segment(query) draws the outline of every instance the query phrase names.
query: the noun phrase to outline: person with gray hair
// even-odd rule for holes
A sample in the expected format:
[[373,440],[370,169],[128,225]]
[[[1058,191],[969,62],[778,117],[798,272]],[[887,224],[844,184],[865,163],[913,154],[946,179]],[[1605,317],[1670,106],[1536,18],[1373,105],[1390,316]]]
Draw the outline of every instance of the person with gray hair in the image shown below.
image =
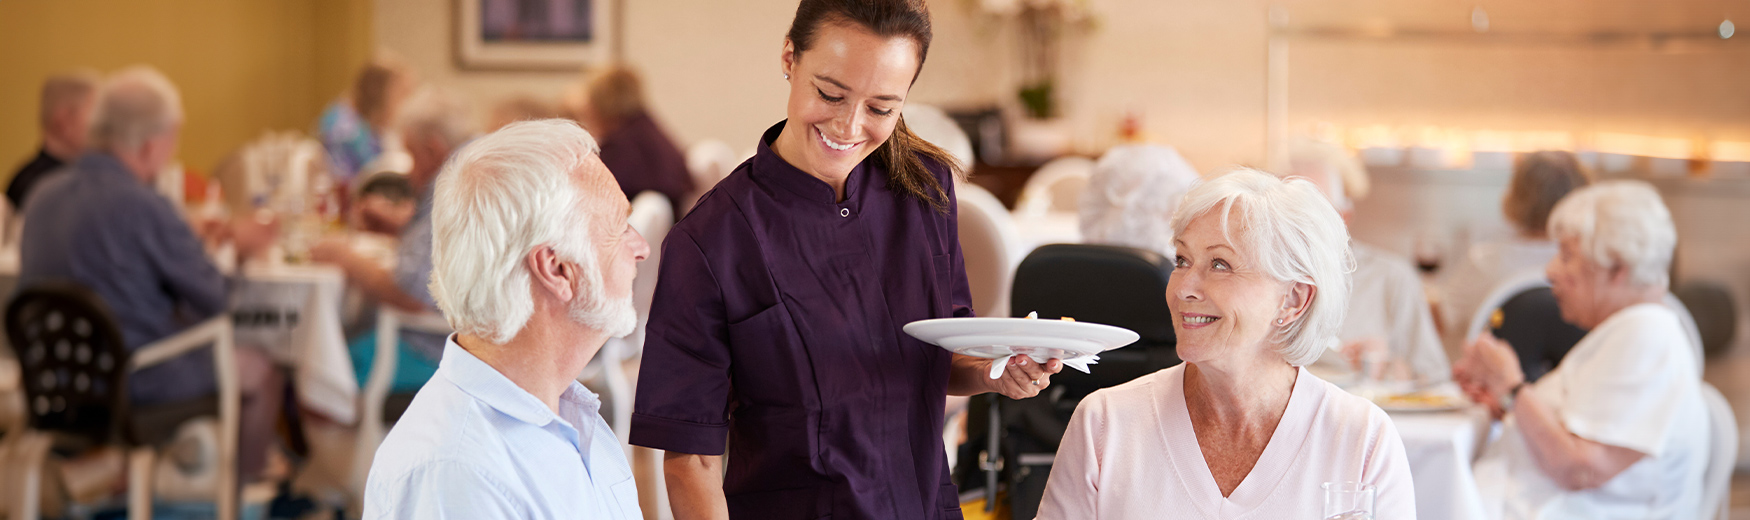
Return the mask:
[[1153,251],[1168,257],[1173,253],[1170,219],[1186,192],[1201,179],[1198,172],[1171,147],[1155,145],[1126,145],[1112,148],[1099,159],[1081,196],[1079,209],[1081,236],[1086,243],[1127,246]]
[[1548,236],[1558,244],[1558,254],[1545,267],[1562,319],[1588,331],[1553,370],[1529,384],[1513,347],[1485,333],[1468,344],[1454,376],[1472,399],[1489,406],[1497,418],[1508,416],[1501,434],[1475,467],[1493,518],[1599,518],[1682,519],[1703,517],[1702,479],[1710,454],[1709,416],[1701,391],[1696,352],[1676,312],[1664,303],[1677,235],[1670,213],[1652,186],[1640,181],[1609,181],[1579,189],[1557,203],[1547,220]]
[[[414,216],[400,231],[394,268],[389,270],[370,256],[356,251],[344,240],[327,240],[311,249],[314,261],[338,266],[346,273],[348,281],[374,300],[406,312],[431,312],[437,308],[426,284],[431,270],[433,190],[441,169],[452,153],[475,136],[469,105],[447,90],[428,86],[413,95],[407,102],[396,122],[413,163],[407,177],[416,195]],[[437,369],[436,363],[444,350],[444,336],[413,330],[400,332],[400,360],[392,391],[414,391]],[[367,335],[352,340],[350,348],[354,356],[356,376],[363,382],[376,350],[374,336]]]
[[[1316,373],[1360,391],[1368,391],[1377,383],[1382,388],[1428,387],[1449,381],[1452,372],[1420,276],[1408,259],[1355,239],[1350,243],[1356,262],[1348,311],[1338,334],[1339,349],[1327,351],[1312,367]],[[1326,142],[1305,140],[1295,143],[1290,150],[1290,174],[1308,179],[1320,188],[1347,225],[1354,217],[1354,202],[1365,197],[1368,184],[1365,168],[1341,146]]]
[[1360,483],[1376,489],[1375,514],[1379,518],[1415,518],[1415,500],[1407,456],[1391,420],[1374,403],[1340,390],[1303,369],[1333,343],[1346,311],[1353,262],[1343,221],[1313,184],[1301,179],[1284,180],[1256,170],[1240,170],[1208,180],[1189,191],[1171,219],[1175,268],[1165,293],[1184,363],[1092,394],[1079,403],[1057,452],[1040,509],[1039,519],[1134,519],[1159,517],[1162,504],[1180,504],[1182,516],[1208,518],[1290,518],[1321,510],[1326,482]]
[[631,473],[620,442],[599,414],[600,400],[574,379],[609,338],[625,336],[637,326],[631,291],[637,263],[649,255],[649,247],[628,221],[630,205],[599,158],[594,138],[571,121],[547,120],[515,123],[462,147],[438,177],[433,209],[430,290],[455,333],[449,337],[437,372],[418,394],[377,451],[367,479],[364,510],[365,519],[434,518],[642,518]]
[[[160,73],[146,66],[120,70],[104,82],[98,95],[88,149],[63,172],[44,180],[27,199],[21,246],[21,288],[52,280],[69,280],[92,290],[106,303],[118,323],[126,348],[133,350],[175,334],[188,326],[226,311],[227,283],[207,255],[201,239],[171,203],[150,187],[160,170],[172,160],[183,121],[181,98],[174,85]],[[238,348],[235,355],[242,392],[240,463],[245,478],[263,469],[271,442],[283,383],[266,352],[253,348]],[[217,391],[211,352],[201,350],[131,373],[127,388],[132,406],[170,404],[205,398]],[[240,263],[270,245],[276,228],[271,217],[262,222],[249,215],[215,229],[235,242]]]
[[43,82],[39,110],[39,119],[43,142],[36,156],[16,170],[6,190],[6,197],[15,212],[22,212],[22,207],[33,187],[50,173],[56,171],[83,151],[100,81],[99,73],[88,69],[78,69],[51,76]]

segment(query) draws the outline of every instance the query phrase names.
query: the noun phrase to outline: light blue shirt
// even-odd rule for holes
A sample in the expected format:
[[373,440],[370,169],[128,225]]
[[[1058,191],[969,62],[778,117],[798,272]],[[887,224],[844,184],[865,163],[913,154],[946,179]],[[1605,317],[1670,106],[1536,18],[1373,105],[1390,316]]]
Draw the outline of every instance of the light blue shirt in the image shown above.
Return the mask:
[[561,398],[559,415],[555,415],[544,403],[456,344],[451,335],[434,377],[422,388],[376,452],[366,483],[364,519],[642,519],[634,483],[622,446],[598,412],[600,403],[596,395],[574,382]]

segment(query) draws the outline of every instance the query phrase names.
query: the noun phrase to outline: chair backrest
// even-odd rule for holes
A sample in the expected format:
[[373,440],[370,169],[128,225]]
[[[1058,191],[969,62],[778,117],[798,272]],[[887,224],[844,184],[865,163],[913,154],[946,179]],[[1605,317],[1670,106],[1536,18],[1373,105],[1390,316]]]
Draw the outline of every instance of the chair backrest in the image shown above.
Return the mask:
[[1011,298],[1011,315],[1017,317],[1036,311],[1040,319],[1071,317],[1077,320],[1123,327],[1140,334],[1138,343],[1103,353],[1091,375],[1068,369],[1053,378],[1053,384],[1066,387],[1069,397],[1079,398],[1097,389],[1117,385],[1178,363],[1171,313],[1164,298],[1172,266],[1160,253],[1128,247],[1078,244],[1054,244],[1040,247],[1027,256],[1017,268]]
[[995,196],[982,188],[970,183],[958,183],[956,190],[958,206],[958,233],[974,310],[981,316],[1009,316],[1009,296],[1014,270],[1021,257],[1021,237],[1009,213]]
[[738,156],[731,146],[721,141],[713,140],[703,140],[688,147],[686,159],[689,171],[694,179],[695,187],[702,192],[708,190],[725,177],[739,164]]
[[1027,180],[1016,206],[1016,215],[1034,217],[1053,212],[1076,213],[1079,208],[1080,194],[1091,177],[1096,163],[1090,158],[1071,156],[1055,159],[1042,166]]
[[1491,289],[1473,315],[1464,331],[1464,343],[1468,344],[1476,337],[1490,328],[1493,314],[1509,299],[1531,289],[1549,287],[1549,282],[1541,270],[1534,270],[1521,273],[1507,278],[1503,282]]
[[1737,465],[1739,440],[1736,418],[1729,403],[1717,389],[1705,382],[1700,384],[1701,393],[1709,411],[1711,430],[1711,440],[1703,482],[1702,518],[1725,520],[1729,518],[1732,476]]
[[633,200],[629,224],[639,232],[650,247],[649,256],[638,265],[634,282],[634,304],[637,311],[639,325],[633,334],[626,337],[627,346],[630,351],[623,353],[629,357],[641,352],[644,334],[644,326],[648,320],[660,266],[662,242],[675,222],[675,213],[667,197],[655,191],[647,191],[637,195]]
[[1705,356],[1709,357],[1716,356],[1725,352],[1735,337],[1738,316],[1734,300],[1730,291],[1725,287],[1717,283],[1704,281],[1691,281],[1675,287],[1672,292],[1682,301],[1691,313],[1698,330]]
[[30,424],[35,429],[55,432],[96,445],[117,439],[121,418],[127,415],[127,383],[130,355],[110,310],[94,292],[73,282],[51,281],[24,288],[8,303],[5,318],[6,334],[20,365]]

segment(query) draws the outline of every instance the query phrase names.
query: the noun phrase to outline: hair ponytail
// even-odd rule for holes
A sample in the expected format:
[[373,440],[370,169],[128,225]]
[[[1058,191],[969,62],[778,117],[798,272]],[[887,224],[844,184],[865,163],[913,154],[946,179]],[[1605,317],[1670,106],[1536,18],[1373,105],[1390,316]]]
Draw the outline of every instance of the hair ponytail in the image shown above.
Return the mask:
[[[920,72],[932,38],[929,11],[923,0],[801,0],[787,38],[799,54],[812,46],[815,34],[820,26],[833,22],[854,24],[883,37],[905,37],[914,40],[919,47],[918,66]],[[919,137],[907,127],[901,114],[891,136],[875,151],[874,158],[888,171],[890,187],[913,196],[944,213],[950,210],[946,190],[925,163],[926,159],[936,162],[949,169],[952,178],[962,178],[964,169],[971,165],[961,165],[949,152]]]
[[904,192],[928,203],[938,211],[947,213],[949,201],[946,191],[937,178],[926,166],[925,160],[936,162],[949,169],[952,178],[962,178],[965,165],[961,165],[955,157],[944,149],[919,137],[907,127],[904,118],[900,116],[892,134],[875,153],[878,160],[888,173],[890,187],[897,191]]

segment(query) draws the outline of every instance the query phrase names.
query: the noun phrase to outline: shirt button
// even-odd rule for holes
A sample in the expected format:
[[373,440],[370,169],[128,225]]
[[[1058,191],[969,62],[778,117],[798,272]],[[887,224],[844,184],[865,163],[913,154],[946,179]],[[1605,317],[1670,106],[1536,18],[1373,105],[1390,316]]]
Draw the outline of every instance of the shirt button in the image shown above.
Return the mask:
[[846,217],[847,219],[850,214],[850,210],[847,208],[841,208],[840,213],[841,217]]

